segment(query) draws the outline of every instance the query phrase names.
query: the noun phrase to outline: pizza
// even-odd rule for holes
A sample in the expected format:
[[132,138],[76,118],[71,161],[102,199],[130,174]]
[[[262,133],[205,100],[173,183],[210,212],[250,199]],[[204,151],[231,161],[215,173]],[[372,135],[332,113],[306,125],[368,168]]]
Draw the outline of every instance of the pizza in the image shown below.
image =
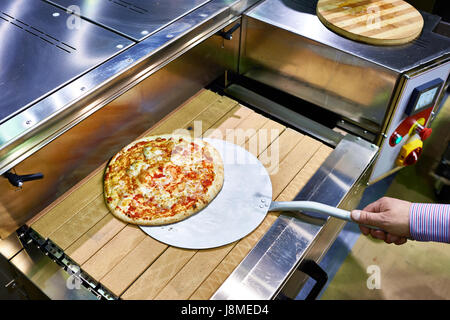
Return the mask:
[[161,135],[142,138],[126,146],[113,157],[106,168],[104,176],[104,193],[105,201],[112,214],[123,221],[134,224],[145,225],[160,225],[172,223],[185,219],[201,210],[210,203],[221,190],[224,179],[223,162],[220,154],[212,145],[201,139],[194,139],[186,135]]

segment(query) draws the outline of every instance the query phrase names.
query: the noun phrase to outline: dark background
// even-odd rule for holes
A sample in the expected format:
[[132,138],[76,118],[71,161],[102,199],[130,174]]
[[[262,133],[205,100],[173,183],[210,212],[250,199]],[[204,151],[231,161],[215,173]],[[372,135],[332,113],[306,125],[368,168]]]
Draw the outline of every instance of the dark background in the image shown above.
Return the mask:
[[[426,11],[442,17],[443,21],[450,22],[450,11],[446,7],[450,6],[450,1],[448,0],[407,0],[405,1],[409,3],[412,5],[416,8],[420,10]],[[444,5],[447,4],[447,6]]]

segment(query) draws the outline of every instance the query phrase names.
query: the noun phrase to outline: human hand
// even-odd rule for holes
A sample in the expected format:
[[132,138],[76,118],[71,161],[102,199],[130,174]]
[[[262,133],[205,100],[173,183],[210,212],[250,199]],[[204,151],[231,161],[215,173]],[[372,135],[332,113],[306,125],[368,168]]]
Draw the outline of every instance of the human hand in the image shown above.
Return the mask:
[[[352,219],[359,224],[359,227],[362,233],[367,236],[367,235],[371,234],[374,238],[382,240],[389,244],[392,243],[399,245],[406,243],[408,237],[410,237],[409,216],[410,202],[388,197],[383,197],[367,206],[362,210],[352,210],[351,215]],[[380,228],[382,230],[374,230],[362,225],[362,224],[373,226]]]

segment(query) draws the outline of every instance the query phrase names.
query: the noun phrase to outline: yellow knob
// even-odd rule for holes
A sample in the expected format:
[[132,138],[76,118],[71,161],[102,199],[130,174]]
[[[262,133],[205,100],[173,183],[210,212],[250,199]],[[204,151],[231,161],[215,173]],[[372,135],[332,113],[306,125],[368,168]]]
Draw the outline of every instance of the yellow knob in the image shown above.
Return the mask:
[[396,166],[402,166],[407,165],[410,163],[405,163],[405,161],[409,155],[413,152],[418,152],[415,150],[421,150],[423,147],[423,143],[421,139],[416,135],[415,135],[406,142],[402,147],[396,161]]

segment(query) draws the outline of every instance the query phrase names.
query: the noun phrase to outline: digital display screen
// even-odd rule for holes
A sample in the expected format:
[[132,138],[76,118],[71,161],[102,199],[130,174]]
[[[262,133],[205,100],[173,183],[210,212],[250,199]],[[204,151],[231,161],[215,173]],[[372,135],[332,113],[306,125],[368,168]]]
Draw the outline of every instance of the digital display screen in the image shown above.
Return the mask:
[[416,111],[423,108],[424,107],[431,104],[432,103],[437,92],[439,88],[437,87],[425,92],[421,94],[419,98],[415,107],[414,111]]
[[409,117],[420,112],[433,106],[442,87],[444,82],[441,78],[437,78],[413,89],[410,99],[406,108],[405,107],[405,112]]

